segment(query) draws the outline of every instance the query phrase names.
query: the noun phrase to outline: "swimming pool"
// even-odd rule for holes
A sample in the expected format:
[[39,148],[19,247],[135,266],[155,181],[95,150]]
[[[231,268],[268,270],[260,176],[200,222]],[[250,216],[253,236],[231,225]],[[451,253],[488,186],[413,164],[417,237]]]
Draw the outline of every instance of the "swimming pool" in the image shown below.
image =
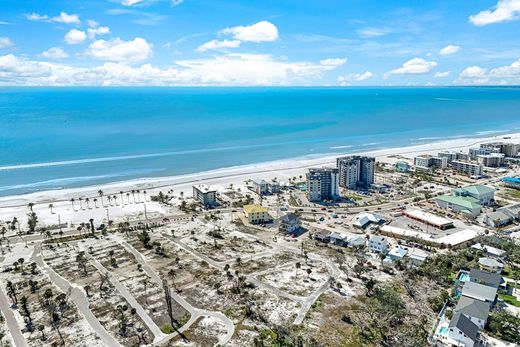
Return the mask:
[[439,335],[447,335],[448,331],[448,328],[444,326],[441,326],[438,332]]
[[470,278],[469,274],[465,273],[461,273],[459,276],[459,281],[464,282],[469,281]]

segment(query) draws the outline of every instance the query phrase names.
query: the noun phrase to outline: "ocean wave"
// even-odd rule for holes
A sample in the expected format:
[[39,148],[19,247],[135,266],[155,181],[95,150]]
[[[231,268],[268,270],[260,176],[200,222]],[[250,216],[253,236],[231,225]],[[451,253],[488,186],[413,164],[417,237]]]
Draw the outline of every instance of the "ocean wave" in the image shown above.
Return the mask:
[[354,146],[352,145],[345,145],[341,146],[337,146],[329,147],[329,149],[342,149],[351,148]]
[[92,181],[102,179],[108,179],[133,175],[145,174],[154,172],[158,171],[162,171],[162,169],[152,169],[148,170],[134,170],[112,174],[103,175],[81,176],[61,178],[42,181],[36,182],[4,186],[0,186],[0,191],[5,191],[19,189],[37,189],[41,187],[53,187],[57,189],[61,189],[64,185],[71,185],[79,183]]
[[487,135],[491,134],[500,133],[509,132],[506,130],[489,130],[487,131],[481,131],[474,133],[477,135]]

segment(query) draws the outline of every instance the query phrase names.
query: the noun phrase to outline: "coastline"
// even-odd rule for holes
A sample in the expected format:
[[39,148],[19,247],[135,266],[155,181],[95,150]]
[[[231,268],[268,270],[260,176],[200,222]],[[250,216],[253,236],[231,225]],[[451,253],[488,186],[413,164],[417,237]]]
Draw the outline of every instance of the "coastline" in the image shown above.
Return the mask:
[[220,186],[232,184],[241,184],[248,179],[271,179],[275,177],[282,181],[286,181],[290,177],[300,177],[308,167],[335,165],[335,158],[344,155],[366,155],[375,156],[378,161],[389,163],[395,163],[400,155],[410,162],[416,154],[435,154],[439,151],[443,150],[466,151],[470,148],[486,142],[503,140],[504,137],[511,137],[505,141],[520,142],[520,133],[500,133],[500,135],[475,137],[463,137],[407,146],[355,152],[346,154],[330,154],[311,158],[307,156],[224,168],[182,175],[151,178],[144,178],[120,181],[98,185],[33,192],[26,194],[0,197],[0,209],[12,208],[24,206],[31,202],[35,204],[46,204],[58,202],[69,202],[72,198],[76,199],[82,197],[97,197],[99,189],[108,194],[115,194],[121,191],[146,190],[151,193],[167,188],[190,195],[192,184],[205,182],[210,185]]

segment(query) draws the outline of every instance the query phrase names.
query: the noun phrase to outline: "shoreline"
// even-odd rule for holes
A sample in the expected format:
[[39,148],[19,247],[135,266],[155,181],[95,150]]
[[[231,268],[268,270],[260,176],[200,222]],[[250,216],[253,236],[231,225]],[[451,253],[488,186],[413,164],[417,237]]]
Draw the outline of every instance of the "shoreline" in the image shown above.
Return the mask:
[[[61,202],[70,202],[71,198],[89,197],[97,197],[99,189],[108,194],[117,194],[121,191],[125,192],[138,189],[152,192],[167,187],[171,188],[178,192],[190,193],[192,184],[202,182],[212,185],[219,185],[243,183],[247,179],[255,179],[259,178],[270,179],[276,177],[282,181],[294,176],[298,177],[303,174],[305,169],[315,166],[335,165],[335,158],[344,155],[367,155],[374,156],[378,161],[393,163],[400,159],[396,158],[402,156],[409,160],[413,160],[413,156],[419,154],[434,154],[442,150],[452,150],[467,151],[468,148],[477,146],[481,143],[493,141],[505,141],[520,142],[520,133],[503,133],[492,136],[463,137],[406,146],[363,151],[345,154],[327,154],[311,158],[307,156],[223,168],[206,171],[180,175],[149,178],[141,178],[88,186],[41,191],[24,194],[4,196],[0,198],[0,209],[13,208],[25,206],[30,202],[37,204]],[[505,140],[504,137],[511,137]]]

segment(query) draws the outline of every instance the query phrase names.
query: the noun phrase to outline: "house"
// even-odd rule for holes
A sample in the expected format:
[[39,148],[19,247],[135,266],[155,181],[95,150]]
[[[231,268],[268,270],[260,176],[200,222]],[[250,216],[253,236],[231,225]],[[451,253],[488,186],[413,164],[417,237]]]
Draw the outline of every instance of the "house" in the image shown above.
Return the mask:
[[360,213],[354,217],[352,224],[355,227],[360,228],[364,228],[370,224],[372,223],[377,224],[381,224],[385,221],[384,217],[378,214],[372,213]]
[[330,242],[330,237],[331,233],[329,231],[323,230],[320,230],[312,232],[312,235],[313,239],[321,242],[328,243]]
[[199,184],[193,186],[193,198],[201,203],[203,206],[208,207],[213,207],[217,204],[216,195],[216,189],[214,189],[205,184]]
[[245,216],[250,224],[261,224],[268,223],[272,221],[272,219],[268,212],[268,209],[259,205],[255,204],[250,204],[252,205],[247,205],[243,206],[243,209]]
[[448,338],[455,341],[454,346],[458,346],[473,347],[478,340],[479,329],[477,325],[471,321],[468,317],[460,313],[456,313],[450,321],[448,328]]
[[369,242],[368,247],[370,252],[377,253],[381,253],[386,254],[388,251],[388,243],[387,239],[383,236],[374,236],[369,239]]
[[400,246],[395,246],[388,252],[387,257],[388,258],[392,261],[394,262],[397,261],[402,261],[408,252],[408,249],[404,248]]
[[500,273],[502,270],[504,266],[502,263],[492,258],[485,257],[481,257],[478,262],[481,269],[490,272]]
[[397,163],[396,161],[395,168],[396,172],[405,173],[409,172],[410,170],[410,166],[407,162],[403,161],[398,161]]
[[466,281],[463,286],[462,291],[462,296],[486,302],[493,306],[496,300],[497,293],[497,289],[486,285],[470,281]]
[[301,227],[301,223],[300,219],[297,214],[292,213],[288,213],[280,218],[279,221],[279,230],[286,233],[294,233],[298,231]]
[[496,273],[492,273],[484,271],[477,269],[471,269],[469,273],[469,277],[471,282],[482,284],[497,289],[501,286],[505,286],[505,282],[500,274]]
[[332,232],[330,235],[330,242],[339,246],[346,246],[347,244],[348,235],[344,233],[342,233]]
[[473,245],[472,244],[471,248],[483,251],[484,254],[489,257],[500,258],[505,254],[505,251],[491,246],[480,244],[482,243],[477,243]]
[[412,249],[407,252],[406,256],[414,266],[420,266],[425,262],[429,255],[429,253],[420,249],[416,248]]
[[509,215],[502,211],[496,210],[498,211],[492,212],[491,212],[485,215],[485,221],[486,225],[497,228],[512,223],[514,219],[511,215]]
[[366,240],[364,237],[358,236],[352,237],[354,238],[349,239],[347,243],[348,247],[355,248],[361,248],[366,246]]
[[260,195],[271,194],[275,194],[279,192],[280,192],[281,188],[280,184],[275,180],[268,182],[263,179],[259,180],[254,180],[253,183],[253,189],[256,193]]
[[254,190],[257,194],[262,195],[267,193],[268,191],[268,182],[262,179],[260,180],[254,180],[253,183]]
[[459,313],[464,315],[472,321],[476,325],[481,329],[483,329],[487,321],[491,307],[490,307],[489,303],[462,296],[459,300],[454,310],[455,313]]

